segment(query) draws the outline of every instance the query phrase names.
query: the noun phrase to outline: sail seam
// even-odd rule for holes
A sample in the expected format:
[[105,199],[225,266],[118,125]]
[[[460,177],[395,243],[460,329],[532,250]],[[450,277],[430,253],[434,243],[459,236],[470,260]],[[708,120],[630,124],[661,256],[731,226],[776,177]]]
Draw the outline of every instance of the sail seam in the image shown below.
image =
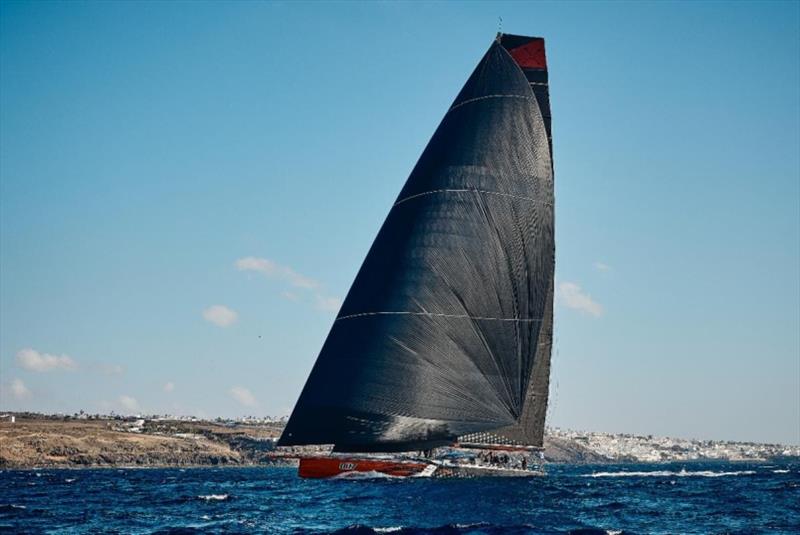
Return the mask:
[[466,100],[452,106],[447,113],[467,104],[482,100],[488,99],[499,98],[514,98],[528,100],[535,100],[535,97],[531,97],[520,95],[507,95],[497,94],[493,95],[487,95]]
[[544,318],[509,318],[483,317],[467,315],[423,312],[397,311],[381,311],[377,312],[369,312],[352,314],[345,316],[338,317],[335,321],[367,316],[382,315],[412,315],[438,317],[471,319],[474,320],[489,320],[498,321],[521,322],[541,322]]
[[436,190],[432,190],[408,196],[396,202],[393,206],[396,206],[402,203],[415,198],[435,193],[458,192],[470,192],[510,197],[548,206],[553,206],[553,203],[522,196],[506,193],[485,190],[467,189],[438,189]]

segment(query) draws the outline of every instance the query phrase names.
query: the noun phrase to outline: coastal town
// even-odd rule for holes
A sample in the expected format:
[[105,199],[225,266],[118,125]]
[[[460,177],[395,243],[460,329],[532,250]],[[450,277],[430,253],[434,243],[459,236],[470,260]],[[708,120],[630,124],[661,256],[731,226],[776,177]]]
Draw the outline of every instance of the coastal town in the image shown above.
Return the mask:
[[558,439],[580,445],[608,462],[660,462],[717,460],[722,461],[754,461],[785,457],[800,457],[800,445],[788,445],[688,439],[664,437],[577,431],[548,428],[546,435],[550,440]]
[[[235,466],[289,464],[296,454],[328,451],[327,447],[315,446],[276,449],[276,442],[286,422],[286,417],[250,417],[206,420],[190,416],[150,415],[89,414],[82,411],[74,414],[0,413],[0,468],[122,466]],[[570,463],[593,464],[634,462],[648,463],[710,461],[762,461],[800,456],[800,446],[773,444],[703,440],[580,431],[547,428],[543,455],[545,463]]]

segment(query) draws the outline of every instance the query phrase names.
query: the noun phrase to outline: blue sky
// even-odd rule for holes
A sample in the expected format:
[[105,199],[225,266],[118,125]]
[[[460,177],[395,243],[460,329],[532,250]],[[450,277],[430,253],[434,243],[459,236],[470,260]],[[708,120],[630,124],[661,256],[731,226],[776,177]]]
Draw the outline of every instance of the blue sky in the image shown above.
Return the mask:
[[571,428],[708,438],[800,443],[800,3],[253,3],[6,3],[0,4],[0,400],[3,409],[171,412],[209,416],[285,414],[291,409],[351,281],[389,208],[437,124],[502,24],[505,32],[545,36],[550,64],[556,182],[558,303],[549,424]]

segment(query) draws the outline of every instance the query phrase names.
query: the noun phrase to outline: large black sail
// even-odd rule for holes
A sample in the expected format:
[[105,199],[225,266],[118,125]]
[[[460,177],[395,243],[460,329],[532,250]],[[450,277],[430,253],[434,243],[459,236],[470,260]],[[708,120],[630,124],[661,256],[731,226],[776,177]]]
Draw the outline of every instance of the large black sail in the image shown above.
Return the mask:
[[[530,392],[532,385],[540,388],[543,358],[549,363],[554,258],[552,170],[548,134],[537,99],[520,66],[499,42],[495,42],[480,62],[440,124],[392,208],[355,279],[278,445],[334,444],[339,451],[407,451],[451,443],[460,435],[499,430],[512,439],[541,444],[541,430],[530,430],[537,419],[530,400],[542,400]],[[530,422],[523,433],[519,430],[522,422]]]
[[[516,423],[511,426],[495,431],[492,435],[503,437],[511,442],[543,447],[543,437],[549,390],[550,367],[552,343],[554,287],[551,285],[545,308],[545,316],[541,327],[532,370],[522,414]],[[549,94],[549,84],[544,39],[505,34],[500,37],[500,42],[523,71],[540,108],[548,139],[552,164],[551,112]]]

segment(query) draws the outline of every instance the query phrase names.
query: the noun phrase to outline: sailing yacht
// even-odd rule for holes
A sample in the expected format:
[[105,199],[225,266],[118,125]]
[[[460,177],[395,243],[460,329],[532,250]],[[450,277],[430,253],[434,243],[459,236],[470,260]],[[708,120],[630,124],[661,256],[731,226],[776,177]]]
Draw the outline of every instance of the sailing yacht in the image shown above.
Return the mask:
[[536,474],[528,455],[541,450],[548,393],[552,336],[555,246],[551,123],[546,55],[543,38],[498,34],[440,123],[389,212],[350,289],[277,446],[334,445],[332,454],[300,456],[298,473],[303,477],[332,477],[368,472],[394,476],[524,476]]

